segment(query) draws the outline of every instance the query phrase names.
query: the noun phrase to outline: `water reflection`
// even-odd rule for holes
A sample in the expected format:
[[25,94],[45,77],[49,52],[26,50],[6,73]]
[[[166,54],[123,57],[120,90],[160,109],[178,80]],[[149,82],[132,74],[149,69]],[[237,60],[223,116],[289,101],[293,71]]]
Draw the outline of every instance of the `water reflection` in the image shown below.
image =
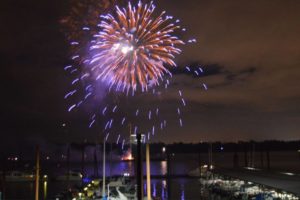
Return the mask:
[[157,196],[156,189],[156,183],[154,182],[152,187],[153,189],[153,191],[152,196],[156,197]]
[[[174,199],[199,199],[200,195],[201,195],[199,181],[196,179],[181,179],[176,178],[170,179],[170,184],[171,186],[170,191],[170,195],[168,194],[167,187],[168,187],[167,183],[169,183],[164,179],[151,179],[151,193],[153,197],[160,197],[161,200],[168,200],[169,198]],[[16,200],[17,199],[34,199],[34,191],[35,191],[33,183],[26,183],[18,184],[14,183],[16,184],[11,184],[7,185],[7,191],[6,189],[7,199],[12,199]],[[41,187],[40,196],[42,200],[53,199],[54,196],[60,192],[67,190],[68,186],[67,182],[60,181],[56,181],[48,180],[50,181],[41,182]],[[80,183],[73,182],[69,184],[73,186],[76,185],[80,185]],[[144,181],[144,193],[146,196],[146,184]]]
[[166,196],[165,194],[166,186],[166,180],[164,180],[162,181],[161,194],[163,200]]
[[142,185],[144,186],[143,189],[144,194],[147,194],[147,184],[145,183]]
[[44,199],[47,199],[47,181],[44,181],[43,185],[43,189]]
[[[48,163],[47,168],[45,170],[45,174],[49,174],[49,180],[41,183],[41,187],[40,195],[41,199],[53,199],[54,196],[60,192],[68,190],[69,186],[80,185],[81,182],[77,184],[60,181],[54,181],[52,178],[57,174],[64,173],[65,169],[61,167],[58,169],[56,163]],[[172,199],[198,199],[200,189],[198,180],[182,179],[170,179],[170,187],[171,194]],[[12,183],[7,185],[7,189],[6,192],[8,199],[34,199],[34,192],[35,190],[34,183],[30,183],[14,184]],[[107,165],[107,174],[116,175],[121,175],[125,173],[129,173],[134,176],[134,162],[113,162]],[[154,196],[159,197],[163,200],[167,200],[169,195],[168,192],[168,185],[169,181],[165,179],[151,179],[151,194]],[[172,161],[172,174],[182,174],[186,171],[194,169],[196,165],[190,163],[194,162],[186,161],[185,159],[184,163],[175,161]],[[152,161],[151,164],[151,175],[167,175],[167,161]],[[94,163],[86,163],[85,168],[85,174],[94,175]],[[81,169],[81,163],[71,163],[71,170]],[[101,165],[97,165],[100,166],[98,170],[100,172],[99,175],[102,175]],[[146,180],[144,183],[144,190],[146,195]]]
[[181,200],[184,200],[185,199],[184,186],[185,185],[181,184]]
[[[115,175],[122,175],[125,173],[134,174],[134,161],[122,161],[120,162],[112,161],[106,163],[106,174],[114,176]],[[197,168],[197,162],[193,160],[190,160],[183,163],[180,161],[172,161],[172,173],[177,175],[181,174],[185,174],[191,170]],[[151,175],[167,175],[167,161],[151,161]],[[88,176],[93,176],[97,174],[102,177],[102,164],[100,161],[96,167],[94,163],[86,163],[84,169],[84,174]],[[67,171],[61,166],[58,167],[55,163],[48,163],[47,168],[45,171],[46,174],[50,174],[59,175],[58,173]],[[71,170],[76,171],[81,171],[81,163],[72,163]],[[146,174],[146,166],[143,162],[144,169],[143,169]]]
[[167,173],[167,161],[161,161],[160,163],[161,173],[162,175],[166,175]]

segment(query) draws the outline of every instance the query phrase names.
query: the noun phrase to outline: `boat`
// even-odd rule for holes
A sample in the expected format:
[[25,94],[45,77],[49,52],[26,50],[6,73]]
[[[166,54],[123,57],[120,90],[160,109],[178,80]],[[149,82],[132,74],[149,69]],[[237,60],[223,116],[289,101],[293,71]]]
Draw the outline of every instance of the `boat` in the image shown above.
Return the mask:
[[[188,175],[193,177],[206,176],[209,171],[208,166],[209,165],[203,165],[199,167],[189,172],[188,171]],[[213,167],[214,166],[210,166],[211,170]]]
[[57,176],[55,179],[58,181],[82,181],[83,176],[82,175],[80,172],[73,171],[69,171],[69,172],[62,175]]
[[[126,199],[131,200],[136,199],[136,190],[135,186],[132,182],[129,177],[124,176],[122,177],[116,178],[112,178],[109,180],[107,180],[106,187],[106,197],[109,197],[109,199],[114,200],[121,199],[119,200],[124,200]],[[102,185],[103,183],[101,179],[99,179],[96,181],[94,180],[83,188],[83,192],[87,197],[95,199],[101,199],[103,198],[102,189]]]
[[[26,172],[16,171],[10,171],[5,173],[5,181],[10,182],[20,182],[35,181],[35,174]],[[40,177],[40,181],[46,181],[48,180],[48,176],[46,175],[41,175]]]
[[[34,181],[35,179],[35,174],[26,172],[18,171],[14,170],[16,171],[10,171],[5,173],[5,181],[10,182],[27,182]],[[47,180],[47,175],[42,175],[44,176],[40,176],[40,180]]]
[[9,182],[19,182],[34,181],[35,179],[35,177],[33,173],[27,173],[19,171],[10,171],[5,173],[5,180]]

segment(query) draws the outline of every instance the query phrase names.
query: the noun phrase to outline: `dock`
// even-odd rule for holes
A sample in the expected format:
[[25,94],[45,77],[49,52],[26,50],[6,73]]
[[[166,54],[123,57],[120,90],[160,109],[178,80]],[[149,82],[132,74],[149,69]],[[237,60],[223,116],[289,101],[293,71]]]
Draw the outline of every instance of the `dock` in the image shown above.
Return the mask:
[[279,190],[280,190],[292,193],[297,196],[300,196],[300,175],[298,174],[279,172],[274,172],[265,170],[253,169],[252,170],[246,169],[216,169],[212,172],[222,175],[227,176],[234,178],[251,182],[269,187]]

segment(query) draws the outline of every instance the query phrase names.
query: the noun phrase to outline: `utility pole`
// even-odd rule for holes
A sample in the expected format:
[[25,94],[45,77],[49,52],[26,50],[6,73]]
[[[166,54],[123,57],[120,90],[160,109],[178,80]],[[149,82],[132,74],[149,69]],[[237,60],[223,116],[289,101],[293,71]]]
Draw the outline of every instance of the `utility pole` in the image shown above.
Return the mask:
[[251,166],[253,169],[255,166],[255,144],[253,141],[252,146],[252,156],[251,161],[252,159]]
[[213,162],[212,157],[212,144],[210,141],[209,145],[208,154],[209,159],[208,157],[208,164],[209,162],[208,169],[211,170],[212,170],[213,165],[212,167],[213,164],[211,163]]
[[70,187],[70,144],[67,144],[67,184],[69,190]]
[[81,151],[82,149],[81,156],[81,171],[83,178],[85,175],[84,171],[85,165],[85,144],[86,146],[85,142],[85,140],[82,144],[81,148],[82,147]]
[[3,166],[3,172],[1,177],[0,178],[1,181],[0,182],[1,187],[0,190],[0,200],[5,199],[5,185],[6,169],[6,160],[4,156],[3,157],[3,162],[2,160]]
[[39,179],[40,163],[40,157],[39,146],[37,146],[36,149],[36,166],[35,181],[35,200],[39,200]]
[[103,140],[103,179],[102,183],[103,181],[102,190],[102,196],[103,200],[107,199],[106,198],[105,189],[105,185],[106,183],[105,184],[106,173],[106,169],[105,167],[106,163],[105,158],[106,160],[105,156],[106,158],[105,154],[106,156],[105,138],[104,137]]
[[245,167],[248,167],[248,152],[247,143],[244,143],[244,157]]
[[143,179],[142,162],[141,139],[141,134],[136,133],[137,147],[137,171],[136,169],[137,175],[136,174],[137,180],[137,198],[138,200],[142,200],[143,196]]
[[146,163],[147,179],[147,200],[151,200],[151,181],[150,166],[150,146],[148,142],[146,145]]
[[98,170],[98,166],[97,151],[97,144],[95,145],[94,154],[94,176],[98,178],[99,176]]
[[267,153],[266,151],[267,156],[266,154],[267,158],[267,168],[269,171],[271,167],[270,166],[270,150],[268,146],[267,148]]
[[167,153],[167,195],[168,199],[172,199],[171,196],[171,153],[169,150]]

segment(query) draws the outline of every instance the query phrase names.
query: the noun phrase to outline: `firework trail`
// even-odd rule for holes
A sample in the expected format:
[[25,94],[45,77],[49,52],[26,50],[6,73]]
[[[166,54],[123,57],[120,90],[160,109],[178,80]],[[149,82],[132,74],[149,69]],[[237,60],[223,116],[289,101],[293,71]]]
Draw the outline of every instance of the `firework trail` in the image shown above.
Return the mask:
[[[185,42],[177,37],[180,31],[185,33],[186,29],[179,26],[180,20],[176,20],[162,12],[156,16],[154,3],[144,4],[140,2],[136,6],[129,4],[123,8],[116,6],[115,13],[97,16],[87,19],[87,22],[73,22],[69,16],[68,24],[71,20],[70,28],[74,26],[74,37],[78,40],[70,40],[70,45],[78,48],[71,57],[72,63],[63,68],[73,76],[70,91],[64,96],[69,105],[68,112],[75,111],[80,107],[93,102],[99,104],[90,114],[88,127],[92,128],[99,120],[103,130],[105,140],[112,138],[123,147],[128,137],[127,133],[128,127],[132,127],[131,133],[141,133],[145,135],[145,140],[149,140],[158,132],[163,132],[168,123],[165,108],[160,108],[161,102],[171,92],[168,88],[172,86],[172,72],[176,66],[174,57],[182,52],[179,47],[184,44],[195,43],[196,39],[190,39]],[[188,104],[184,98],[184,91],[178,89],[177,96],[179,101],[173,110],[178,119],[178,126],[183,126],[183,115],[184,109]],[[184,73],[199,77],[203,75],[204,71],[200,66],[187,66]],[[137,103],[139,95],[149,95],[145,98],[155,100],[140,108]],[[85,37],[80,34],[84,33],[91,36],[89,42],[83,43]],[[207,90],[207,86],[202,82],[200,86]],[[132,96],[127,95],[131,89]],[[99,13],[99,11],[91,11],[91,13]],[[86,51],[89,46],[90,51]],[[115,1],[106,1],[111,3]],[[147,119],[148,123],[144,123]]]

